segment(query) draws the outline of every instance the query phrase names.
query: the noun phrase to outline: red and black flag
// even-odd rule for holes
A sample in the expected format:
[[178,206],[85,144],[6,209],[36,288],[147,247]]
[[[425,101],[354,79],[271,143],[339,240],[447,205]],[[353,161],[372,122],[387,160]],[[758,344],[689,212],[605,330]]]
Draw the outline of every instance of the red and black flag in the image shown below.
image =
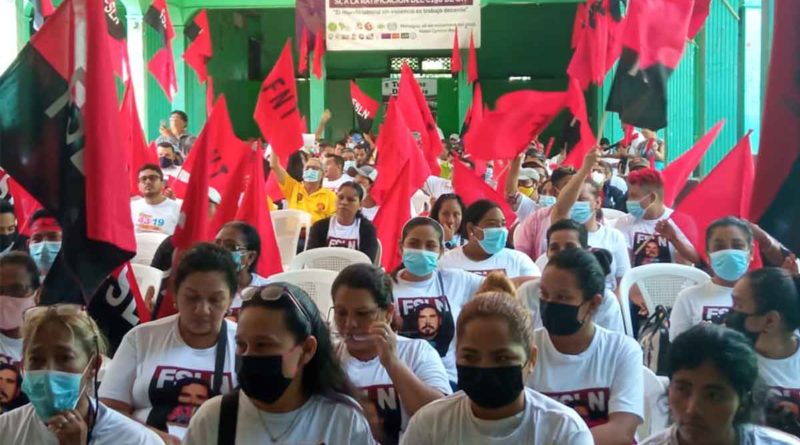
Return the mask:
[[208,60],[213,56],[212,44],[207,14],[207,10],[200,10],[194,17],[189,24],[186,25],[184,33],[190,43],[188,45],[183,55],[185,62],[195,70],[201,83],[205,82],[208,76],[207,69]]
[[774,37],[768,79],[753,197],[751,206],[750,219],[757,222],[765,230],[794,252],[800,252],[800,232],[797,228],[797,223],[800,219],[800,201],[797,197],[797,192],[800,188],[800,138],[800,61],[798,57],[797,44],[800,40],[800,3],[795,0],[775,0]]
[[631,2],[626,21],[622,52],[607,104],[606,110],[619,113],[622,122],[642,128],[656,130],[666,127],[667,81],[677,66],[683,53],[694,2],[685,0],[648,0]]
[[109,45],[114,73],[121,78],[123,83],[127,82],[130,78],[130,70],[127,46],[127,31],[117,7],[116,0],[103,0],[106,24],[109,37]]
[[46,209],[54,215],[63,230],[62,248],[45,281],[42,302],[46,304],[64,301],[85,304],[110,273],[133,256],[136,249],[130,212],[128,178],[122,144],[108,143],[119,139],[118,120],[108,118],[118,116],[118,102],[102,2],[90,0],[65,0],[19,54],[0,79],[0,157],[4,169]]
[[357,85],[355,81],[351,81],[350,88],[352,102],[357,122],[357,127],[361,133],[365,133],[370,132],[372,128],[374,120],[379,108],[379,103],[375,100],[363,92]]
[[617,47],[620,26],[622,18],[620,11],[619,0],[588,0],[587,3],[578,8],[573,39],[575,46],[575,51],[568,67],[567,73],[571,77],[579,80],[581,88],[585,90],[591,84],[602,84],[608,71],[615,62],[619,54]]
[[144,17],[144,21],[159,37],[161,41],[160,46],[148,63],[148,69],[156,80],[165,93],[170,103],[177,92],[177,80],[171,44],[171,42],[175,36],[174,30],[168,12],[165,0],[154,0],[146,12]]
[[596,142],[595,137],[591,130],[588,120],[587,109],[583,92],[577,80],[575,79],[570,79],[566,99],[566,109],[568,117],[567,122],[568,127],[565,128],[566,140],[568,146],[566,157],[563,162],[564,165],[569,165],[579,169],[587,153],[595,146]]
[[124,336],[129,330],[141,323],[150,321],[150,312],[145,303],[143,294],[147,289],[139,289],[131,264],[126,263],[113,271],[101,285],[91,303],[88,307],[88,311],[109,342],[109,348],[108,355],[112,357]]

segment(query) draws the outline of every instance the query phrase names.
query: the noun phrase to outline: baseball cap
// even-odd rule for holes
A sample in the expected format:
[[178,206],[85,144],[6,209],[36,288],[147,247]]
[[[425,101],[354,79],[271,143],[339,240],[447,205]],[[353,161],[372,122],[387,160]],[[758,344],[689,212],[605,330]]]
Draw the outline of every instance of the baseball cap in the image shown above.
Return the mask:
[[369,165],[365,165],[360,167],[355,168],[357,175],[363,176],[367,178],[373,182],[377,179],[378,172],[373,166]]
[[519,179],[526,179],[530,180],[537,183],[540,179],[539,174],[535,169],[531,168],[524,168],[520,170]]

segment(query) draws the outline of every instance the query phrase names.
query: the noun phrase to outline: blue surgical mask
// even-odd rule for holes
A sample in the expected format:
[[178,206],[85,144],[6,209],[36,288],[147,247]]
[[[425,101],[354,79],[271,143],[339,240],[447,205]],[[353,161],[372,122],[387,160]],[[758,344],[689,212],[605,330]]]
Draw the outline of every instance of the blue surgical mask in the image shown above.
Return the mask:
[[548,195],[540,195],[539,198],[539,205],[544,208],[551,207],[556,203],[556,197]]
[[484,236],[482,240],[479,240],[479,244],[484,251],[490,255],[498,253],[504,249],[506,245],[508,236],[508,229],[504,228],[487,228],[483,229]]
[[641,206],[641,201],[628,201],[627,204],[628,213],[637,219],[643,219],[646,209]]
[[303,171],[303,181],[308,182],[317,182],[320,180],[321,176],[321,172],[320,170],[312,169],[307,169]]
[[25,371],[21,388],[30,401],[40,419],[45,422],[57,414],[74,409],[81,395],[81,387],[82,373],[73,373],[51,370],[38,370],[34,371]]
[[430,274],[437,268],[439,253],[430,251],[417,249],[403,248],[403,265],[407,271],[416,276],[424,277]]
[[579,201],[574,203],[570,211],[570,218],[577,223],[582,225],[588,222],[594,215],[594,213],[589,202],[587,201]]
[[236,265],[236,271],[239,272],[244,269],[243,260],[243,251],[231,251],[232,258],[234,262]]
[[42,241],[44,242],[32,243],[29,246],[29,252],[31,257],[36,264],[39,270],[45,275],[51,268],[57,255],[61,248],[61,241]]
[[356,162],[348,160],[344,162],[344,166],[343,169],[346,174],[351,168],[356,168],[357,166]]
[[750,252],[745,250],[735,249],[726,249],[710,253],[711,266],[715,274],[722,279],[731,282],[736,281],[742,277],[748,270],[750,258]]

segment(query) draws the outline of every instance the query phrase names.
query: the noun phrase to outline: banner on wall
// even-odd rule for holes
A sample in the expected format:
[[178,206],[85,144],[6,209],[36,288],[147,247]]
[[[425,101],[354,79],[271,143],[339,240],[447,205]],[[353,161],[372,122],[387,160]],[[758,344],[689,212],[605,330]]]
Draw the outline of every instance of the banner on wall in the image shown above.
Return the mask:
[[[438,79],[434,78],[425,78],[417,77],[416,79],[432,113],[435,119],[437,115],[437,91]],[[399,91],[400,79],[390,78],[384,78],[382,81],[382,104],[387,108],[391,97],[397,96]]]
[[480,46],[480,0],[325,0],[325,15],[327,50],[332,51],[398,50],[452,49],[454,29],[458,26],[461,48],[467,48],[470,33],[474,32],[476,48]]

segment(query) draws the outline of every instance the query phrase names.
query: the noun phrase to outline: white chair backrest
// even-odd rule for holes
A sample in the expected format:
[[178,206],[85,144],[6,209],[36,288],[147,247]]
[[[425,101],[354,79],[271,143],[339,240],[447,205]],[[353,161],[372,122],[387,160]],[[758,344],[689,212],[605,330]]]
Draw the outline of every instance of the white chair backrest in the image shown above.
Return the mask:
[[381,239],[377,239],[378,246],[377,251],[373,265],[380,267],[381,266],[382,252],[382,244],[380,240]]
[[419,189],[411,198],[412,204],[414,208],[417,215],[421,214],[427,210],[429,210],[430,202],[430,197]]
[[287,209],[285,210],[277,210],[270,213],[273,224],[277,242],[281,256],[281,260],[286,269],[296,255],[300,235],[303,228],[306,228],[306,242],[307,244],[309,230],[311,226],[311,215],[305,211],[293,209]]
[[643,376],[644,390],[644,421],[637,429],[638,436],[643,439],[648,437],[652,434],[663,430],[667,427],[669,410],[666,395],[668,383],[668,378],[657,376],[653,371],[648,368],[643,366],[644,378]]
[[362,263],[371,264],[372,262],[368,256],[362,252],[357,250],[341,247],[325,247],[307,250],[299,254],[292,260],[289,270],[313,269],[322,269],[339,272],[346,267],[352,264]]
[[142,298],[146,298],[147,291],[149,287],[154,287],[154,296],[157,296],[160,290],[161,283],[164,275],[164,272],[159,269],[149,266],[133,263],[131,266],[139,288]]
[[603,217],[606,220],[615,220],[620,218],[626,215],[626,213],[615,209],[605,208],[602,209]]
[[535,262],[536,266],[538,267],[541,272],[543,272],[548,263],[548,258],[546,253],[538,257]]
[[297,286],[304,290],[314,300],[321,314],[322,319],[326,320],[330,309],[333,305],[331,293],[332,285],[339,273],[333,271],[321,269],[304,269],[302,270],[294,270],[274,275],[270,277],[270,282],[286,282]]
[[135,257],[130,261],[133,263],[149,266],[151,263],[156,251],[161,243],[166,239],[168,235],[162,233],[150,232],[144,232],[140,233],[136,233],[135,236],[137,247],[137,251]]
[[639,266],[631,269],[624,275],[620,283],[620,302],[626,333],[633,336],[629,303],[630,290],[635,283],[638,287],[646,304],[649,313],[653,314],[657,305],[668,307],[672,306],[679,292],[685,288],[710,281],[710,276],[701,270],[693,267],[677,264],[663,263]]

